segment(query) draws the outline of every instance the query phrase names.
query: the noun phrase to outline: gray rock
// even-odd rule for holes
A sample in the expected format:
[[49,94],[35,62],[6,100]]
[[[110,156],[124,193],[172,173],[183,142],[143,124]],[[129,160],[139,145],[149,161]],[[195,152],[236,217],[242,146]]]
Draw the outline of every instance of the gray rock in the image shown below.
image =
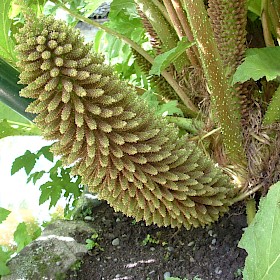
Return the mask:
[[167,251],[172,252],[174,251],[174,248],[172,246],[168,246],[167,249]]
[[165,272],[163,276],[164,276],[164,279],[167,279],[171,277],[171,273],[169,272]]
[[215,269],[215,273],[218,275],[220,275],[222,273],[222,269],[221,271],[220,267],[216,267]]
[[77,267],[81,259],[88,251],[85,245],[78,242],[74,239],[74,236],[80,233],[84,234],[86,233],[90,236],[92,233],[93,229],[84,222],[80,221],[69,221],[64,220],[60,221],[57,221],[47,227],[44,231],[41,237],[32,242],[8,262],[8,266],[12,274],[2,277],[2,280],[29,279],[55,279],[60,280],[65,279],[65,275],[68,271]]
[[90,236],[94,230],[93,229],[90,225],[83,221],[77,221],[61,220],[57,220],[47,226],[44,230],[41,237],[46,236],[52,235],[65,236],[75,237],[76,234],[78,234],[82,233],[87,234]]
[[189,247],[194,245],[196,243],[193,241],[190,242],[186,245],[189,246]]
[[116,238],[112,240],[112,245],[115,246],[119,246],[120,242],[119,238]]
[[92,215],[92,211],[95,207],[99,206],[102,202],[101,201],[97,199],[97,197],[93,195],[88,193],[84,193],[79,199],[77,204],[73,213],[73,219],[76,220],[83,220],[84,218]]
[[212,238],[211,244],[214,245],[216,244],[217,240],[215,237],[213,240]]

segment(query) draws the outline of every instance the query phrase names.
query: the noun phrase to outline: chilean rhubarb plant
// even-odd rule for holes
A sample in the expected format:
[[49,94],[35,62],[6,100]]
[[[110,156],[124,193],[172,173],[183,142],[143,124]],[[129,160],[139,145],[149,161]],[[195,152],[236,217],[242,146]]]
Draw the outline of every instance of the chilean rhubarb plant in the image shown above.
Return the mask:
[[[134,61],[151,90],[143,94],[145,89],[132,85],[118,76],[113,67],[106,64],[102,55],[92,51],[97,48],[91,44],[85,44],[78,30],[51,16],[36,15],[21,3],[24,14],[24,26],[14,32],[17,58],[8,62],[20,71],[21,97],[33,99],[26,111],[37,115],[34,120],[45,139],[54,140],[51,151],[60,158],[64,165],[72,167],[72,173],[81,177],[82,183],[117,210],[149,224],[188,228],[208,225],[227,212],[232,203],[249,198],[248,209],[250,218],[253,212],[250,201],[256,192],[264,195],[271,185],[277,182],[279,177],[279,97],[278,64],[271,58],[272,52],[279,56],[279,1],[263,1],[261,10],[243,0],[208,0],[131,0],[120,10],[121,0],[114,0],[111,5],[111,22],[101,25],[86,18],[77,11],[73,11],[57,0],[51,1],[77,19],[93,25],[118,38],[130,46]],[[172,117],[169,111],[158,114],[157,109],[151,106],[148,95],[155,97],[157,104],[176,104]],[[117,15],[127,16],[126,20],[136,27],[131,29],[119,21]],[[267,55],[272,63],[264,67],[262,61]],[[262,70],[257,73],[253,65],[259,61]]]

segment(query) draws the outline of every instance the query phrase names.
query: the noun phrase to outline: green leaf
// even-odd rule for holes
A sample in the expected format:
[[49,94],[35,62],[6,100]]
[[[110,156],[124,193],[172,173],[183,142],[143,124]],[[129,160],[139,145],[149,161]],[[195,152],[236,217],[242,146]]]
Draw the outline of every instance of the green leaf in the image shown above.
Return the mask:
[[53,206],[55,206],[60,198],[62,193],[62,190],[60,185],[60,181],[49,181],[44,184],[40,186],[41,194],[39,199],[39,203],[40,205],[49,200],[50,200],[49,209]]
[[137,11],[135,3],[133,0],[115,0],[111,3],[110,8],[110,15],[117,16],[118,16],[123,12],[125,11],[128,14],[132,16],[130,17],[139,17]]
[[15,232],[14,233],[14,240],[17,244],[17,252],[21,251],[22,249],[30,243],[32,242],[32,239],[27,230],[26,224],[23,222],[21,223],[19,223],[17,227]]
[[261,16],[261,4],[262,0],[249,0],[248,3],[248,10],[254,13],[259,16]]
[[264,125],[268,125],[280,120],[280,86],[279,86],[273,96],[271,101],[270,102],[264,117],[263,122]]
[[31,174],[30,174],[27,180],[27,184],[28,183],[32,180],[34,185],[35,184],[36,184],[37,181],[42,178],[42,176],[47,172],[43,171],[37,171],[39,172],[35,172]]
[[275,79],[278,76],[280,76],[280,47],[267,47],[265,48],[251,48],[246,51],[246,56],[244,61],[237,69],[233,77],[233,84],[240,82],[244,82],[252,78],[252,79],[256,81],[265,76],[268,81]]
[[85,4],[86,4],[84,8],[85,10],[84,16],[87,17],[91,15],[103,2],[104,4],[104,0],[93,0],[95,1],[89,0],[85,0]]
[[0,276],[8,275],[10,272],[10,271],[6,264],[8,260],[9,260],[12,253],[11,251],[4,251],[1,246],[0,249]]
[[29,174],[34,167],[37,159],[37,155],[36,155],[28,150],[27,150],[24,155],[21,156],[15,159],[12,165],[11,174],[12,175],[19,171],[20,169],[24,168],[27,175],[29,175]]
[[158,100],[156,95],[151,91],[147,91],[140,97],[144,99],[145,99],[150,107],[155,110],[155,114],[163,116],[168,116],[176,114],[182,116],[183,116],[183,113],[180,108],[177,107],[178,103],[176,100],[170,101],[166,103],[160,104]]
[[30,125],[33,123],[21,115],[19,114],[8,106],[0,101],[0,119],[6,119],[10,121],[16,122],[22,124]]
[[239,243],[239,246],[247,251],[248,255],[245,262],[245,267],[243,273],[243,280],[264,280],[279,279],[280,271],[280,181],[271,187],[266,197],[261,199],[258,211],[253,221],[245,231]]
[[149,74],[154,75],[158,75],[173,62],[180,57],[180,55],[184,53],[186,49],[194,45],[194,43],[193,42],[189,42],[187,38],[183,37],[181,41],[179,41],[176,47],[164,53],[159,55],[155,58],[154,63],[149,73]]
[[9,215],[9,214],[12,212],[4,208],[0,207],[0,225],[5,219],[6,221],[6,219]]
[[182,111],[181,109],[177,107],[178,103],[177,99],[176,100],[170,101],[161,105],[159,105],[159,107],[156,112],[156,114],[163,116],[170,116],[175,114],[180,116],[184,116]]
[[138,36],[137,38],[132,34],[138,29],[143,30],[142,34],[144,35],[144,31],[142,21],[138,14],[134,0],[114,0],[110,6],[109,21],[104,25],[106,25],[122,34],[138,43],[143,39],[143,36]]
[[[0,276],[2,276],[10,274],[10,270],[6,264],[7,263],[0,260]],[[0,253],[1,255],[1,251]]]
[[34,125],[27,125],[19,123],[17,123],[4,119],[5,120],[0,120],[0,139],[5,137],[12,136],[28,136],[41,135],[41,133],[39,129]]
[[9,32],[10,34],[10,30],[12,22],[9,18],[10,4],[11,6],[12,0],[1,0],[0,3],[0,31],[1,29],[0,36],[0,56],[6,59],[6,60],[15,64],[16,58],[14,48],[15,47],[14,42],[11,38]]
[[102,44],[102,39],[105,33],[103,30],[98,30],[96,34],[95,33],[94,42],[94,51],[98,53],[100,51],[99,49],[101,48]]
[[50,152],[50,147],[52,146],[45,146],[43,147],[37,152],[38,156],[42,155],[47,159],[52,162],[53,162],[54,157],[52,152]]

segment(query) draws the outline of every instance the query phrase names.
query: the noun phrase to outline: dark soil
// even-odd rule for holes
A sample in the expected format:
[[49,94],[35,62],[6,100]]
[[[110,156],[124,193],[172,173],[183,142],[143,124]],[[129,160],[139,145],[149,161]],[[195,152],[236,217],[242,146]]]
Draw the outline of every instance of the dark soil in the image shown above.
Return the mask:
[[107,204],[104,203],[94,209],[92,225],[98,233],[97,241],[99,246],[94,247],[83,260],[79,271],[69,273],[67,279],[90,280],[122,280],[126,279],[145,280],[151,280],[166,279],[168,275],[181,278],[192,279],[214,280],[219,279],[226,280],[241,279],[241,270],[244,266],[246,252],[237,246],[246,225],[246,221],[243,205],[238,205],[216,223],[203,229],[202,228],[194,229],[188,231],[184,229],[159,228],[155,226],[146,226],[142,223],[135,223],[133,219],[114,212]]

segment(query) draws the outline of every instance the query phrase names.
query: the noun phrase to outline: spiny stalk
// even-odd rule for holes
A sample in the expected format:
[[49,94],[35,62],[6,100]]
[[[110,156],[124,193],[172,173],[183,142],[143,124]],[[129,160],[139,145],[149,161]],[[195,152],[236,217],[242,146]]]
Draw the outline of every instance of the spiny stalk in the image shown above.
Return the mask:
[[207,13],[204,4],[202,0],[182,0],[183,3],[188,16],[188,18],[200,55],[204,72],[206,77],[211,96],[214,111],[221,126],[223,137],[223,141],[226,147],[229,158],[235,164],[240,165],[246,165],[246,161],[243,150],[240,117],[238,113],[239,110],[233,97],[232,90],[230,83],[225,72],[223,62],[219,53],[217,46]]

